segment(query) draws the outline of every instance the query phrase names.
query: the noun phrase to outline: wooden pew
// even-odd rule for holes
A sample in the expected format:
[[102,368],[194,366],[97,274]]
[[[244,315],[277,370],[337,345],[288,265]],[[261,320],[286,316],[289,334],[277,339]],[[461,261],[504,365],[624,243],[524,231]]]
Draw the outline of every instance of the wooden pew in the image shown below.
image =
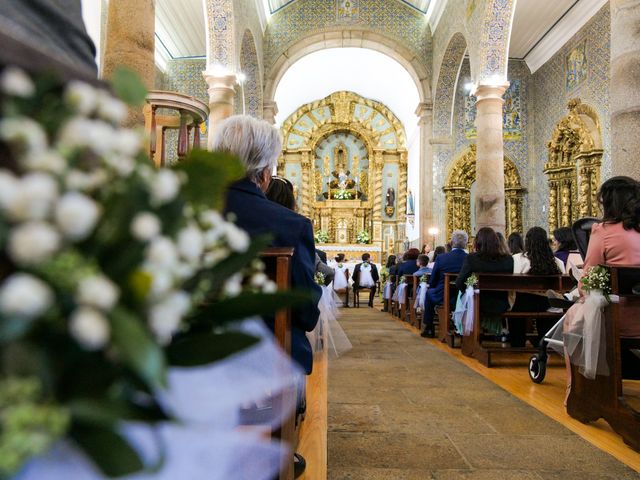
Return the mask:
[[436,310],[438,318],[438,330],[437,337],[441,342],[445,343],[451,348],[456,348],[455,339],[460,336],[456,334],[452,324],[451,317],[452,313],[451,304],[456,302],[452,297],[457,297],[458,292],[455,284],[458,274],[456,273],[445,273],[443,305],[439,306]]
[[420,328],[420,320],[419,316],[416,311],[415,307],[415,303],[419,282],[420,284],[420,277],[411,274],[411,282],[412,288],[411,295],[407,298],[408,306],[408,317],[407,321],[413,326]]
[[[391,299],[387,300],[383,300],[383,310],[391,313],[391,303],[392,303]],[[396,280],[396,276],[394,275],[389,275],[388,280],[392,282],[391,294],[393,295],[393,293],[395,289]],[[384,285],[382,287],[384,290]]]
[[[569,291],[574,287],[573,279],[567,275],[551,275],[545,276],[539,275],[496,273],[479,273],[477,289],[481,291],[493,291],[542,292],[551,289],[561,293]],[[535,353],[538,349],[522,347],[487,347],[483,346],[480,310],[480,295],[476,292],[474,300],[474,327],[470,336],[463,336],[462,343],[462,353],[466,356],[473,357],[487,367],[491,366],[491,354],[506,352],[512,353],[517,352],[524,352]],[[524,321],[534,318],[548,318],[557,320],[563,315],[562,313],[542,312],[508,312],[501,314],[502,318]]]
[[[410,301],[409,288],[413,286],[414,278],[416,278],[412,275],[404,275],[403,277],[406,285],[404,293],[404,303],[399,303],[399,315],[402,320],[406,322],[410,323]],[[413,291],[415,292],[415,287]]]
[[620,318],[633,318],[640,323],[640,295],[633,295],[631,288],[640,282],[640,267],[610,267],[612,292],[620,297],[619,303],[611,303],[605,310],[606,361],[611,373],[607,376],[597,375],[592,381],[579,373],[579,368],[571,364],[572,382],[571,390],[567,403],[567,411],[570,416],[585,423],[603,418],[610,424],[614,431],[621,435],[624,441],[635,450],[640,451],[640,411],[633,408],[625,399],[623,392],[622,354],[625,348],[640,348],[640,338],[625,338],[620,336]]
[[[284,248],[269,248],[261,254],[261,259],[265,265],[265,272],[269,278],[277,284],[278,290],[288,290],[291,285],[291,265],[294,248],[282,247]],[[280,345],[287,354],[291,355],[291,309],[285,309],[277,312],[275,316],[275,323],[274,334]],[[290,445],[293,451],[297,444],[297,437],[295,429],[295,410],[291,416],[284,421],[280,429],[271,433],[273,438],[278,438],[283,442]],[[286,457],[277,480],[290,480],[294,479],[293,464],[293,455]],[[274,408],[279,408],[278,404],[296,404],[296,391],[285,393],[274,398]]]

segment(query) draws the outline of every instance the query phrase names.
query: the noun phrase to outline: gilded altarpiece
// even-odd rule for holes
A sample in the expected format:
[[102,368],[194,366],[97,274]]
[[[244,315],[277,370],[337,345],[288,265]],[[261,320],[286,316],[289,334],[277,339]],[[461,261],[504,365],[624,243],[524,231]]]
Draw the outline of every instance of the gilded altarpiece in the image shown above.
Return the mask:
[[549,191],[548,218],[550,231],[563,226],[571,226],[577,219],[589,216],[598,216],[599,210],[597,199],[597,192],[600,182],[600,171],[603,154],[599,119],[593,108],[581,103],[580,99],[572,99],[568,105],[569,113],[558,123],[548,144],[549,156],[543,170],[548,177]]
[[[404,129],[395,115],[382,104],[362,97],[352,92],[340,91],[320,100],[302,106],[284,122],[282,129],[284,140],[283,152],[278,164],[278,173],[293,181],[298,211],[312,220],[315,232],[322,231],[328,232],[329,242],[317,246],[326,251],[341,251],[354,258],[364,251],[370,252],[375,262],[382,262],[385,256],[402,247],[405,235],[407,192],[407,154]],[[357,236],[365,231],[370,240],[367,244],[357,242]]]
[[[464,230],[473,236],[472,215],[472,187],[476,180],[476,167],[477,153],[475,144],[471,144],[467,150],[455,161],[450,170],[444,187],[446,215],[447,238],[450,238],[452,231],[458,229]],[[513,232],[523,232],[522,215],[525,190],[522,186],[519,173],[514,163],[508,158],[504,156],[505,199],[506,231],[507,235]]]

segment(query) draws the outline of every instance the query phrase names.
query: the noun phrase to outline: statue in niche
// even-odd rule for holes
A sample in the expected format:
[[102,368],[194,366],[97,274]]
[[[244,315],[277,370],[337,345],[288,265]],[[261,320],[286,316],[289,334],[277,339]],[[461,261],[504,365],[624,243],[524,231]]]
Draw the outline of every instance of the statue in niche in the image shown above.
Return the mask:
[[385,212],[388,217],[392,217],[395,211],[395,190],[391,187],[390,186],[387,190],[386,195],[386,203]]
[[345,171],[342,167],[338,170],[332,172],[333,179],[331,180],[329,185],[331,189],[341,189],[343,190],[355,188],[356,182],[350,178],[351,173],[349,170]]
[[414,205],[414,198],[411,189],[408,190],[407,201],[407,215],[413,215],[415,214]]

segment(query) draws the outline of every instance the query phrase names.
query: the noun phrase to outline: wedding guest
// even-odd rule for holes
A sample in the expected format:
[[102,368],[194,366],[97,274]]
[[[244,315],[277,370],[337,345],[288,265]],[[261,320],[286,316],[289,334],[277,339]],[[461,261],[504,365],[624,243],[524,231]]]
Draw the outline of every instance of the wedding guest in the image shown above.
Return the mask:
[[444,246],[437,246],[434,251],[434,255],[432,260],[431,260],[427,266],[431,269],[433,269],[433,267],[438,256],[442,254],[447,253],[447,251]]
[[568,274],[572,267],[578,267],[583,264],[583,260],[575,242],[571,228],[567,227],[561,227],[553,231],[552,247],[554,251],[554,255],[563,262],[563,263]]
[[429,259],[428,255],[420,254],[416,262],[419,269],[415,271],[413,275],[419,277],[426,274],[431,274],[432,268],[428,266],[429,264]]
[[416,262],[421,252],[416,248],[411,248],[405,253],[403,257],[403,261],[398,267],[397,274],[400,276],[407,275],[411,275],[419,268]]
[[524,243],[523,238],[521,233],[517,232],[513,232],[508,236],[507,244],[509,251],[512,255],[520,254],[524,252]]
[[[584,274],[593,266],[604,264],[611,265],[640,265],[640,182],[625,176],[619,176],[609,179],[601,185],[597,198],[603,213],[602,223],[597,223],[593,225],[583,269]],[[563,325],[564,333],[575,331],[583,320],[582,312],[584,304],[584,292],[580,290],[582,297],[567,311]],[[620,337],[640,338],[640,324],[635,317],[622,317],[619,327]],[[565,403],[569,395],[571,384],[571,373],[569,356],[565,348],[565,361],[567,380],[567,392]]]
[[[213,139],[213,150],[230,153],[238,157],[246,167],[246,177],[230,186],[227,193],[225,213],[233,213],[236,218],[236,224],[252,237],[268,234],[272,236],[272,247],[295,247],[291,268],[291,281],[293,287],[313,292],[313,299],[304,306],[292,312],[292,355],[308,375],[312,372],[313,360],[311,347],[305,333],[313,330],[318,320],[319,312],[317,305],[321,295],[321,290],[314,280],[315,266],[315,251],[312,226],[308,219],[266,198],[265,194],[271,182],[272,172],[276,166],[278,156],[281,150],[281,138],[277,129],[265,121],[257,120],[249,116],[237,115],[223,120],[218,126]],[[266,319],[269,326],[273,329],[273,319]]]
[[508,247],[507,242],[504,236],[501,231],[496,231],[496,235],[497,235],[500,242],[501,250],[502,253],[506,255],[511,255],[511,253]]
[[[547,232],[542,227],[532,227],[527,233],[525,239],[525,252],[513,255],[514,264],[513,273],[540,275],[556,275],[565,273],[564,263],[559,259],[555,257],[549,245]],[[543,312],[549,308],[549,302],[546,296],[520,292],[515,295],[515,301],[512,308],[513,312]],[[509,320],[509,333],[511,347],[524,347],[526,340],[526,322],[521,319]],[[537,337],[532,343],[534,347],[538,346],[541,339],[548,330],[557,322],[553,319],[537,318],[536,323]]]
[[468,240],[468,234],[461,230],[454,230],[452,234],[451,242],[452,250],[437,257],[432,270],[429,283],[429,288],[426,295],[423,322],[423,329],[420,336],[431,338],[435,337],[434,326],[435,307],[443,303],[444,297],[444,291],[445,273],[458,273],[462,266],[465,258],[467,254],[465,250]]
[[423,244],[423,245],[419,253],[422,254],[427,255],[432,262],[434,253],[433,253],[429,244]]
[[335,265],[334,269],[335,273],[333,281],[333,289],[338,293],[343,293],[346,295],[345,299],[342,304],[344,307],[348,307],[348,282],[350,274],[348,266],[344,263],[345,261],[345,256],[343,253],[339,253],[334,259],[335,261]]
[[399,265],[398,260],[396,255],[390,255],[387,260],[386,268],[388,269],[389,275],[396,275],[398,274],[397,270]]
[[[512,273],[514,264],[513,257],[507,253],[495,231],[489,227],[482,227],[477,233],[474,243],[474,252],[466,257],[456,281],[456,286],[459,291],[464,291],[466,287],[466,281],[472,274],[483,273]],[[502,319],[498,316],[509,308],[508,296],[507,292],[480,291],[480,303],[481,323],[484,328],[492,333],[499,333],[502,329]]]
[[370,254],[365,252],[362,256],[362,263],[357,264],[354,269],[353,276],[353,283],[354,295],[357,290],[365,288],[370,289],[370,296],[368,304],[369,307],[373,307],[373,300],[375,296],[376,284],[379,280],[379,274],[375,264],[370,263]]

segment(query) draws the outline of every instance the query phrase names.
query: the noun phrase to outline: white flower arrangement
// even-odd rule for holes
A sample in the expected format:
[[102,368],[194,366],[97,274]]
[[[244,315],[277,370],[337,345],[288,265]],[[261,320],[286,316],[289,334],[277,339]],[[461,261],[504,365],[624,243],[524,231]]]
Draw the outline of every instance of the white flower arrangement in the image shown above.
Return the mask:
[[609,294],[611,293],[611,280],[609,271],[605,266],[597,265],[592,267],[582,276],[580,280],[583,290],[588,291],[597,290],[601,290],[607,299]]
[[322,272],[317,271],[315,274],[314,279],[317,284],[321,286],[324,286],[325,282],[325,276]]
[[318,230],[314,235],[315,242],[318,243],[327,243],[329,240],[329,235],[327,231],[325,230]]
[[353,196],[351,192],[347,190],[343,189],[342,189],[335,191],[333,194],[333,198],[339,200],[349,200],[353,198]]
[[[263,271],[264,267],[254,257],[268,245],[265,240],[251,240],[247,234],[216,211],[222,203],[223,188],[209,188],[242,176],[242,167],[226,157],[224,163],[212,153],[195,150],[176,169],[155,169],[140,149],[144,143],[140,133],[119,126],[128,113],[124,102],[83,82],[72,82],[63,89],[49,79],[32,79],[20,70],[6,68],[0,77],[0,141],[11,156],[0,168],[0,394],[0,404],[14,397],[44,414],[35,417],[37,438],[29,431],[0,431],[0,478],[11,478],[28,459],[47,450],[55,440],[87,427],[105,448],[85,448],[85,453],[109,476],[125,476],[143,469],[137,453],[120,435],[117,427],[123,419],[147,422],[170,419],[170,412],[165,412],[155,394],[166,385],[168,365],[203,365],[250,345],[254,338],[226,329],[227,321],[268,313],[301,301],[300,294],[282,293]],[[204,352],[185,347],[212,338],[211,345],[225,345],[223,354],[213,346]],[[29,344],[29,348],[5,365],[8,349]],[[73,410],[77,400],[94,402],[85,413]],[[131,87],[115,84],[114,91],[131,92]],[[28,439],[26,450],[10,439]],[[83,450],[85,438],[73,437],[74,442]],[[12,368],[21,375],[31,371],[30,377],[15,379]],[[179,340],[181,357],[172,354]],[[265,295],[277,296],[265,306]]]
[[362,244],[366,244],[370,243],[370,237],[369,233],[365,230],[362,230],[357,233],[356,238],[356,243]]

